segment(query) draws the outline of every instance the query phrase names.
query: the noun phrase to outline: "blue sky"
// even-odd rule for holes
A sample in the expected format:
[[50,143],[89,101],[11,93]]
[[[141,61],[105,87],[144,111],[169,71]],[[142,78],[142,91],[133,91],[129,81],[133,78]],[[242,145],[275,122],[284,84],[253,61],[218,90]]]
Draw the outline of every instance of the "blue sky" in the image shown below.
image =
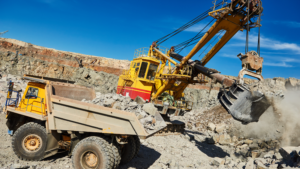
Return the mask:
[[[81,0],[18,0],[10,1],[0,0],[0,32],[10,30],[2,37],[16,39],[38,45],[60,50],[118,59],[131,60],[135,49],[150,46],[152,42],[169,33],[205,11],[212,6],[212,0],[166,0],[162,1],[156,0],[149,1],[131,0],[108,1],[92,0],[85,1]],[[265,78],[280,77],[291,77],[300,78],[300,36],[298,31],[300,30],[300,19],[297,13],[300,0],[290,0],[286,4],[285,1],[263,0],[264,12],[262,17],[261,40],[261,55],[264,59],[263,75]],[[237,76],[241,68],[241,62],[235,55],[245,52],[245,32],[239,32],[223,48],[206,66],[220,70],[223,74]],[[198,24],[179,35],[169,40],[162,45],[168,47],[178,44],[196,35],[208,21]],[[250,35],[250,50],[256,50],[257,36],[257,29],[252,29]],[[191,48],[187,48],[180,53],[185,56]],[[201,52],[192,58],[196,61]],[[207,51],[200,56],[202,57]]]

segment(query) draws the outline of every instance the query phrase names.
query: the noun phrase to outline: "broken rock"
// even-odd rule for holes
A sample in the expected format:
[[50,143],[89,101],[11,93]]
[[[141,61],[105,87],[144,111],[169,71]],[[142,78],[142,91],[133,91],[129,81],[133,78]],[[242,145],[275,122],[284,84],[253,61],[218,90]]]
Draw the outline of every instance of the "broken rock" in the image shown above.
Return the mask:
[[210,124],[209,122],[207,128],[212,131],[214,131],[216,127],[213,123],[210,122]]
[[220,135],[219,144],[224,145],[229,145],[231,142],[231,137],[227,134],[222,134],[224,135]]
[[255,162],[257,165],[257,169],[267,169],[267,167],[259,160],[255,160]]
[[215,126],[215,130],[218,134],[219,133],[223,132],[226,128],[226,124],[224,123],[220,123],[222,124],[218,124]]
[[104,101],[104,106],[107,107],[111,107],[109,108],[113,107],[113,103],[116,102],[112,99],[108,99]]
[[144,104],[143,108],[145,112],[146,112],[151,115],[155,116],[156,112],[158,111],[156,107],[155,108],[154,104],[150,103],[145,103],[147,104]]
[[258,158],[261,154],[259,150],[255,150],[251,152],[251,155],[253,159]]
[[142,98],[139,96],[138,96],[133,100],[136,102],[138,103],[136,104],[142,105],[146,103],[146,101]]
[[151,116],[148,116],[148,117],[141,119],[140,120],[140,121],[143,125],[152,123],[153,119]]
[[251,159],[247,162],[245,169],[254,169],[254,161],[255,160]]

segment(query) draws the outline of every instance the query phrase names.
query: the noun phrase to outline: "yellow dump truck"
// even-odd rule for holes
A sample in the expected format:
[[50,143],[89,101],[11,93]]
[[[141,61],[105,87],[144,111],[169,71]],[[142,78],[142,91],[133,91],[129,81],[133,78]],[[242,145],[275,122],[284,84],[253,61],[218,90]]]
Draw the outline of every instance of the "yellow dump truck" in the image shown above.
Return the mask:
[[[74,168],[89,168],[110,169],[117,168],[120,162],[126,163],[136,156],[139,150],[140,144],[140,139],[145,139],[166,126],[159,113],[157,113],[158,118],[163,124],[161,128],[148,134],[135,115],[135,114],[110,108],[83,102],[80,100],[85,99],[91,100],[95,98],[95,90],[91,88],[75,85],[69,82],[61,80],[46,78],[41,78],[30,76],[24,76],[24,79],[29,80],[24,95],[20,98],[12,98],[13,94],[13,83],[10,82],[9,90],[6,103],[7,123],[8,128],[13,131],[12,146],[14,152],[21,160],[37,161],[50,156],[54,155],[59,151],[68,151],[72,158]],[[20,91],[16,91],[18,97]]]

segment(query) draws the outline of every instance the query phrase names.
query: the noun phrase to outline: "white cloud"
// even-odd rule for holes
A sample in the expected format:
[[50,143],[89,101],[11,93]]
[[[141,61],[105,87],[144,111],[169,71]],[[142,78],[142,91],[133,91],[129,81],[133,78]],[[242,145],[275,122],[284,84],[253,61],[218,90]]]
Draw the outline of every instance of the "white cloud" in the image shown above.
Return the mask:
[[[290,50],[295,52],[298,54],[300,54],[300,46],[297,44],[293,43],[289,43],[283,42],[276,40],[268,38],[261,36],[261,48],[265,48],[275,50]],[[243,41],[245,43],[235,43],[231,45],[235,46],[243,46],[245,45],[246,35],[247,34],[239,32],[232,38],[234,39]],[[257,36],[251,35],[249,35],[249,47],[256,47],[258,39]]]
[[[185,31],[190,32],[197,32],[197,33],[201,31],[207,24],[197,24],[193,26],[185,30]],[[206,32],[209,28],[209,26],[207,26],[204,31]]]
[[292,21],[270,21],[271,23],[276,24],[284,25],[295,28],[300,28],[300,22]]
[[300,23],[298,22],[290,21],[286,23],[289,25],[289,26],[299,28],[300,27]]
[[238,59],[237,55],[232,55],[226,54],[222,54],[219,56],[224,57],[231,58]]
[[[300,63],[300,59],[290,58],[283,57],[279,57],[272,55],[273,56],[267,55],[264,56],[264,61],[263,66],[267,66],[280,67],[295,67],[291,64],[294,63]],[[219,56],[228,58],[237,59],[239,58],[235,55],[232,55],[224,53],[222,54],[219,55]]]
[[280,67],[293,67],[293,66],[286,63],[287,62],[275,63],[270,62],[266,62],[262,64],[265,66],[269,66]]
[[[263,63],[264,66],[268,66],[281,67],[294,67],[294,66],[290,64],[293,63],[300,63],[300,59],[289,58],[279,57],[270,56],[266,56],[264,57],[269,59],[264,59],[266,62]],[[271,59],[271,63],[270,61]]]

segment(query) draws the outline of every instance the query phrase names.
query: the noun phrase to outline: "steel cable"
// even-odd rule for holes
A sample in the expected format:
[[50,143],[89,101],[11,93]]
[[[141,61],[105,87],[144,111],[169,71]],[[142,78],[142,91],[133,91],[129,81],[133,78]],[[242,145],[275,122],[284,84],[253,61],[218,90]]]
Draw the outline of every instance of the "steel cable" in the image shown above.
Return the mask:
[[[198,16],[187,23],[174,31],[161,38],[160,38],[157,40],[156,41],[158,45],[161,44],[172,37],[183,31],[199,22],[208,17],[208,13],[212,11],[212,8],[210,8],[210,9],[203,13],[199,15]],[[226,2],[229,0],[224,0],[221,2],[214,6],[217,7],[218,7],[222,5],[223,6],[225,1]]]
[[196,37],[206,29],[214,20],[213,18],[199,33],[193,38],[183,47],[182,47],[178,53],[178,54],[185,48],[190,44],[190,42],[194,41],[195,37]]

